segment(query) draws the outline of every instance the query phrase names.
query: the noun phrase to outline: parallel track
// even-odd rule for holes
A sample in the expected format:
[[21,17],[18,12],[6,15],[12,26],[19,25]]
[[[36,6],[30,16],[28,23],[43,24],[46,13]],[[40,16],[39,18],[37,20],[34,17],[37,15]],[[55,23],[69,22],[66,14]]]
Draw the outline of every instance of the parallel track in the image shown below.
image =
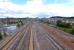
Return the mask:
[[[35,35],[36,37],[33,37],[37,39],[35,42],[35,43],[39,43],[39,44],[35,44],[34,46],[36,45],[39,45],[35,47],[39,50],[43,50],[43,49],[42,49],[44,47],[44,50],[67,50],[62,46],[52,36],[48,34],[48,32],[45,31],[45,30],[43,30],[43,28],[39,25],[36,24],[37,26],[36,26],[36,30],[35,30],[35,27],[34,29],[36,33],[36,35]],[[43,44],[46,45],[45,47],[43,46]],[[43,40],[41,41],[41,40]],[[36,41],[38,41],[36,42]],[[49,41],[47,42],[47,41]],[[48,45],[48,44],[50,44]],[[48,46],[46,47],[46,46]],[[40,41],[40,42],[39,41]],[[43,42],[43,43],[42,42]],[[45,42],[45,43],[44,43]],[[42,44],[41,44],[42,43]],[[47,45],[46,44],[47,44]],[[39,46],[40,46],[40,47]],[[50,47],[49,47],[50,46]],[[39,47],[39,48],[38,47]],[[42,47],[42,48],[41,47]],[[50,48],[51,47],[51,48]],[[36,49],[35,50],[36,50]]]
[[[14,35],[2,46],[1,45],[0,50],[10,50],[9,48],[14,48],[12,49],[11,50],[14,50],[15,47],[16,46],[17,46],[20,40],[23,36],[24,32],[25,34],[25,29],[24,31],[25,27],[28,27],[28,25],[24,26],[22,27],[24,28],[22,28]],[[11,46],[14,44],[15,46]],[[10,43],[10,44],[9,45],[9,43]],[[8,46],[7,47],[7,45],[8,45]]]
[[26,26],[21,28],[19,31],[20,32],[18,32],[7,41],[6,44],[1,46],[0,49],[1,50],[70,50],[60,44],[55,38],[56,37],[53,37],[51,32],[49,32],[43,28],[45,27],[41,25],[43,24],[36,23],[34,22],[35,23],[30,23],[26,25]]

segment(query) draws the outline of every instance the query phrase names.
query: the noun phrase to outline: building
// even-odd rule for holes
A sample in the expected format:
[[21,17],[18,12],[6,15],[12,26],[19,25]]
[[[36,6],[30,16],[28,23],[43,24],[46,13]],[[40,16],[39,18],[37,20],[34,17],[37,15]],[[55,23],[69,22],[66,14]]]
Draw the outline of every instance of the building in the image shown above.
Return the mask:
[[49,22],[53,24],[56,24],[57,21],[60,20],[64,22],[71,23],[73,24],[74,22],[74,17],[65,17],[55,16],[50,18],[49,17]]

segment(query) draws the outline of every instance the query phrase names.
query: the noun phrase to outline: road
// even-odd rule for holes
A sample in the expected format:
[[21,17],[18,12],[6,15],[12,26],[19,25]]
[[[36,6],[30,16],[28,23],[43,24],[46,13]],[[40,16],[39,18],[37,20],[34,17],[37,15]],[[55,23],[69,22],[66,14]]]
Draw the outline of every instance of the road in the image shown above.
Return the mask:
[[[74,50],[73,46],[74,48],[74,46],[73,42],[72,44],[69,42],[71,38],[71,41],[74,37],[72,35],[72,38],[70,34],[70,36],[63,32],[57,29],[49,27],[46,25],[42,23],[35,22],[31,22],[27,24],[23,26],[22,26],[18,32],[15,32],[17,33],[9,38],[5,38],[7,39],[5,40],[4,41],[0,43],[0,50]],[[69,38],[69,40],[64,40],[68,38]]]

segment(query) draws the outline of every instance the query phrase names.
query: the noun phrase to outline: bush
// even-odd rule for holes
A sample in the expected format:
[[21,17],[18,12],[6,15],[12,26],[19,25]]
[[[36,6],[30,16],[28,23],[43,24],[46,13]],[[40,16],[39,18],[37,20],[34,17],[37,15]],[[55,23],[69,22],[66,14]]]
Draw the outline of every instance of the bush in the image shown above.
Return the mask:
[[2,35],[0,31],[0,41],[2,39]]
[[20,27],[19,23],[17,23],[17,27]]
[[66,23],[66,27],[68,28],[72,28],[72,25],[70,23]]
[[72,27],[70,23],[63,22],[60,20],[59,20],[56,22],[56,26],[67,28],[71,28]]
[[56,22],[56,26],[59,26],[60,27],[62,22],[63,21],[59,20]]
[[24,25],[22,21],[21,20],[17,22],[17,27],[19,27],[23,25]]
[[74,35],[74,27],[73,27],[70,32],[70,33]]

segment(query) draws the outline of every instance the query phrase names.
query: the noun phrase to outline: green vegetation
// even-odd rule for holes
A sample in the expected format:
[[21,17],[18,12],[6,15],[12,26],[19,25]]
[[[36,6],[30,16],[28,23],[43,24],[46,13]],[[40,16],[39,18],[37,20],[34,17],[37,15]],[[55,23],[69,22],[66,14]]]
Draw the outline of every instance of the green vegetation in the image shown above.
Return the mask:
[[57,26],[62,30],[66,32],[70,33],[74,35],[74,24],[70,24],[70,23],[63,22],[60,20],[59,19],[56,23],[56,27]]
[[71,28],[73,26],[69,23],[63,22],[60,20],[59,20],[55,23],[57,23],[56,26],[66,28]]
[[23,23],[20,19],[17,23],[17,27],[19,27],[23,25]]
[[70,33],[74,35],[74,26],[70,31]]
[[1,31],[0,34],[0,40],[3,38],[2,35]]
[[41,19],[40,21],[49,25],[53,27],[58,28],[66,32],[70,33],[74,35],[74,24],[68,23],[64,21],[60,20],[59,19],[56,23],[56,26],[51,24],[50,23],[48,20],[43,20]]

